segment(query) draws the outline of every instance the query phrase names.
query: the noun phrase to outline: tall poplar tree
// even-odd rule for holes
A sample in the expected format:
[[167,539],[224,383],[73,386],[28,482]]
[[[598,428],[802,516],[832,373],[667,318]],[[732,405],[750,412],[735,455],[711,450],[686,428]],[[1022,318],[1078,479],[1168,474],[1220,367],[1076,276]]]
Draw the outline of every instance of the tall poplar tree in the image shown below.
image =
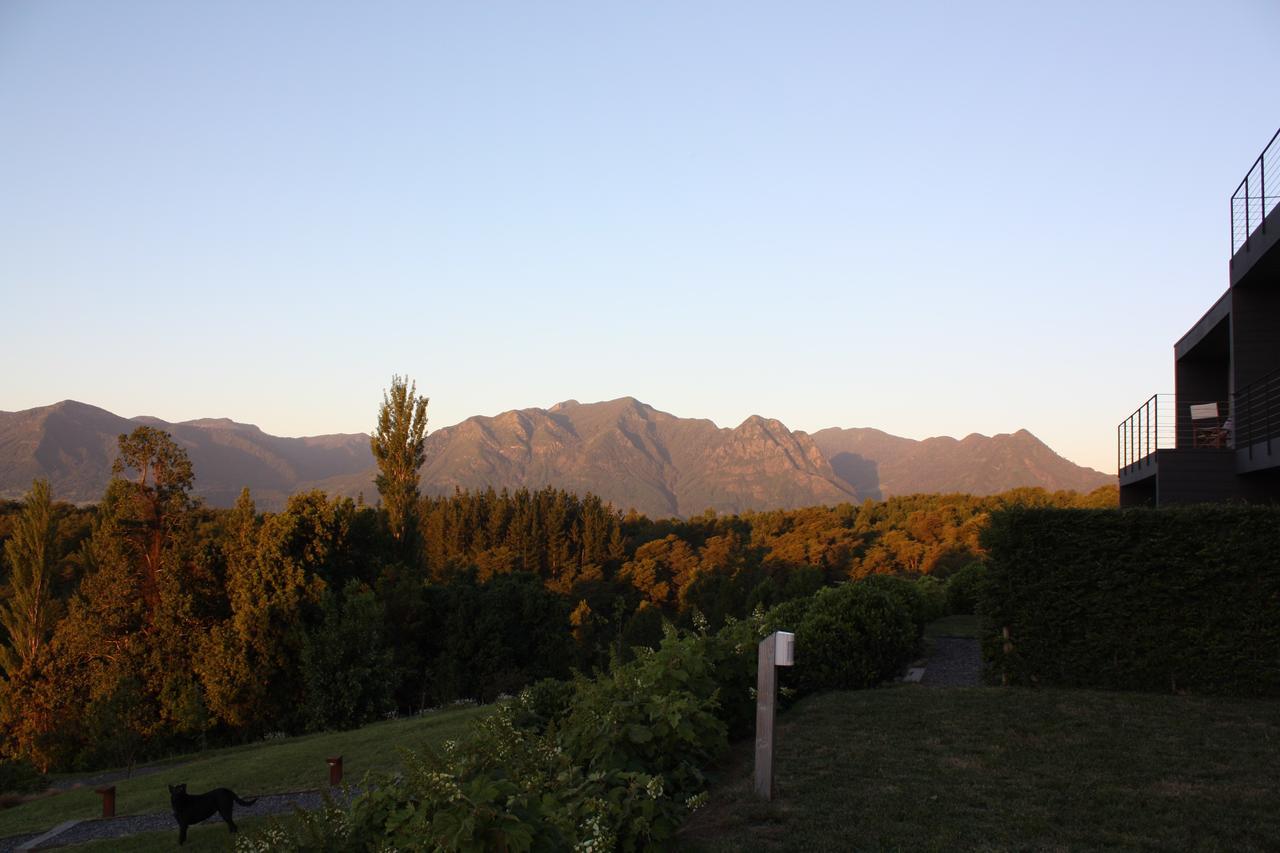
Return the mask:
[[[119,454],[112,467],[113,480],[109,487],[120,489],[119,526],[134,547],[142,574],[142,593],[148,605],[154,607],[158,601],[162,562],[166,545],[170,544],[177,527],[186,520],[191,507],[190,493],[194,484],[193,469],[187,453],[167,432],[144,425],[118,438]],[[126,473],[135,472],[134,480],[126,480]]]
[[11,676],[34,663],[41,648],[47,642],[55,620],[54,603],[50,591],[51,577],[54,569],[56,526],[54,519],[49,485],[46,480],[35,480],[26,498],[25,505],[10,539],[6,541],[4,549],[11,571],[10,584],[12,592],[10,599],[0,603],[0,622],[8,632],[9,646],[0,645],[0,667]]
[[415,506],[418,498],[419,469],[424,462],[428,398],[416,395],[416,384],[409,381],[408,377],[393,376],[390,389],[384,392],[384,399],[379,410],[377,426],[371,439],[371,447],[379,469],[375,482],[388,516],[389,528],[394,539],[407,550],[413,545],[415,533]]

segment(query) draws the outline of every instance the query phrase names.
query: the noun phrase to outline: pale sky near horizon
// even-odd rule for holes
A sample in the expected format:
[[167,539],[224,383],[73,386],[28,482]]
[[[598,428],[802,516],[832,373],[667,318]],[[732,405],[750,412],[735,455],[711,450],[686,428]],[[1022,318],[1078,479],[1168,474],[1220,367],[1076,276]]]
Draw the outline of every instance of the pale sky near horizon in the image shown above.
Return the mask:
[[1030,430],[1072,461],[1115,472],[1115,426],[1153,393],[1172,391],[1172,345],[1228,287],[1229,196],[1280,123],[1272,93],[1280,4],[1270,0],[1224,2],[920,3],[787,2],[378,3],[5,0],[0,11],[0,411],[78,399],[126,416],[230,417],[281,435],[368,431],[392,373],[409,374],[430,398],[430,428],[513,408],[634,396],[664,411],[732,427],[753,413],[778,418],[794,429],[870,426],[912,438]]

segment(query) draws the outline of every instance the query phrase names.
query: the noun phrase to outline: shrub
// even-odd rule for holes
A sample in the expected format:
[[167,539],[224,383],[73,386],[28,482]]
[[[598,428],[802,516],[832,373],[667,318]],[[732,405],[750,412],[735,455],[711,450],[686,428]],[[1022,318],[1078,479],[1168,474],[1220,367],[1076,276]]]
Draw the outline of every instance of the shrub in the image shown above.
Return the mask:
[[970,563],[952,575],[947,581],[945,591],[947,612],[956,615],[975,614],[981,591],[981,587],[987,575],[985,564],[976,561]]
[[986,638],[986,656],[1014,683],[1253,696],[1280,696],[1280,509],[1221,505],[1149,510],[1038,510],[1011,508],[994,513],[982,540],[989,553],[988,580],[981,585],[980,609],[996,631],[1009,628],[1013,650],[1005,655],[1001,636]]
[[[732,648],[717,635],[682,635],[669,628],[658,650],[639,649],[636,659],[592,680],[581,678],[569,685],[575,694],[571,711],[562,714],[563,683],[541,682],[475,725],[465,743],[447,745],[442,755],[429,751],[406,755],[406,771],[398,777],[376,780],[345,809],[327,801],[325,807],[270,826],[237,842],[237,850],[347,851],[401,849],[458,851],[665,850],[684,817],[699,804],[704,782],[701,769],[725,746],[725,726],[715,715],[719,690],[708,654]],[[549,716],[545,730],[517,725],[518,720]]]
[[525,688],[519,695],[517,705],[516,724],[523,728],[530,728],[544,733],[550,724],[557,723],[567,715],[576,689],[574,683],[570,681],[547,678],[539,681]]
[[613,769],[662,775],[672,791],[691,794],[700,791],[704,784],[702,770],[727,744],[727,726],[719,718],[718,684],[706,652],[706,644],[695,635],[681,634],[669,626],[657,650],[637,647],[635,659],[594,680],[579,680],[572,708],[558,734],[563,748],[590,770],[602,771]]
[[602,849],[661,849],[687,810],[664,793],[661,778],[611,771],[588,774],[557,746],[552,737],[514,726],[511,707],[506,707],[476,725],[468,741],[443,753],[407,753],[404,772],[397,777],[378,779],[344,809],[328,799],[323,808],[274,824],[237,842],[238,851],[295,851],[320,852],[407,850],[466,851],[561,851],[592,840]]
[[924,618],[922,628],[932,622],[949,614],[947,592],[947,582],[932,574],[918,576],[914,582],[924,601],[923,614]]
[[821,590],[814,596],[797,629],[794,674],[783,676],[804,693],[832,689],[857,689],[875,686],[894,677],[911,658],[917,647],[916,629],[909,611],[901,600],[877,585],[859,582]]
[[750,618],[743,620],[728,619],[719,632],[701,634],[696,641],[700,652],[706,659],[716,686],[720,718],[725,724],[729,739],[738,739],[749,735],[754,731],[755,715],[755,690],[757,670],[757,651],[759,643],[770,632],[765,629],[764,613],[757,611]]
[[803,598],[795,599],[784,602],[770,609],[764,617],[764,630],[766,634],[776,631],[785,631],[795,634],[814,601],[814,595]]
[[[727,745],[726,733],[750,731],[757,646],[767,627],[763,613],[744,621],[729,620],[719,632],[681,633],[668,624],[657,649],[639,648],[627,664],[616,659],[607,673],[570,682],[540,681],[478,723],[463,744],[447,744],[443,752],[407,753],[404,774],[364,782],[365,791],[344,808],[328,800],[323,808],[272,824],[237,840],[238,851],[372,851],[418,849],[453,851],[666,850],[682,820],[705,799],[703,771]],[[820,686],[844,687],[872,685],[893,672],[914,645],[910,617],[897,599],[866,584],[818,592],[806,602],[797,635],[809,641],[810,674]]]
[[35,793],[45,790],[49,784],[49,779],[37,771],[28,761],[0,761],[0,793],[15,793],[20,794]]
[[878,574],[867,576],[856,582],[867,587],[882,590],[901,604],[909,613],[913,626],[914,633],[917,638],[922,636],[926,624],[934,619],[935,602],[918,582],[899,576]]

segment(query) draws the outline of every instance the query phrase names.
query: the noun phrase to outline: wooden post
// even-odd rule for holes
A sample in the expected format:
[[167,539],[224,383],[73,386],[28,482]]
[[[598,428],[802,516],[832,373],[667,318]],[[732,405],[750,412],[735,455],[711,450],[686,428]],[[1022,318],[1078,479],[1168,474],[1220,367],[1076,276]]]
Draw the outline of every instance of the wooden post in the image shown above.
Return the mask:
[[95,789],[95,793],[99,794],[102,799],[102,818],[110,818],[115,816],[115,802],[116,786],[108,786]]
[[794,635],[786,632],[774,632],[759,643],[758,650],[757,702],[755,754],[754,790],[759,797],[767,801],[772,799],[774,776],[774,729],[776,701],[777,666],[793,666],[794,648]]
[[343,760],[342,756],[327,758],[327,763],[329,767],[329,783],[331,787],[335,787],[341,784],[343,776]]
[[754,788],[757,796],[767,801],[772,799],[774,775],[773,756],[776,695],[776,648],[775,635],[771,634],[759,643],[758,650],[757,701]]

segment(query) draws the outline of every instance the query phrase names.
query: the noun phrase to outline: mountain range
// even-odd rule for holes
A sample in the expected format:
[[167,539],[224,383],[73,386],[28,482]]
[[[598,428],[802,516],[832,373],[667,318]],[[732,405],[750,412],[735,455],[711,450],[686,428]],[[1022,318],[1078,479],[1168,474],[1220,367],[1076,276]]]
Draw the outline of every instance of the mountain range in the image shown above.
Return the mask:
[[[1086,491],[1115,482],[1113,477],[1066,461],[1026,430],[989,437],[906,439],[868,428],[792,431],[779,420],[753,416],[734,428],[720,428],[709,420],[677,417],[629,397],[586,405],[570,399],[546,409],[532,408],[473,418],[429,433],[420,484],[427,494],[449,494],[456,488],[555,486],[579,493],[591,491],[623,509],[634,508],[653,517],[695,514],[709,508],[724,512],[829,504],[920,492],[961,492],[989,494],[1024,486]],[[374,465],[367,434],[340,434],[298,438],[274,437],[251,425],[218,418],[171,423],[150,417],[125,418],[84,403],[67,401],[21,412],[0,412],[0,497],[20,498],[35,477],[49,478],[55,498],[81,504],[99,499],[110,477],[117,437],[143,423],[168,431],[193,459],[196,493],[212,506],[229,506],[247,485],[261,509],[279,509],[292,493],[318,488],[332,494],[375,498]]]

